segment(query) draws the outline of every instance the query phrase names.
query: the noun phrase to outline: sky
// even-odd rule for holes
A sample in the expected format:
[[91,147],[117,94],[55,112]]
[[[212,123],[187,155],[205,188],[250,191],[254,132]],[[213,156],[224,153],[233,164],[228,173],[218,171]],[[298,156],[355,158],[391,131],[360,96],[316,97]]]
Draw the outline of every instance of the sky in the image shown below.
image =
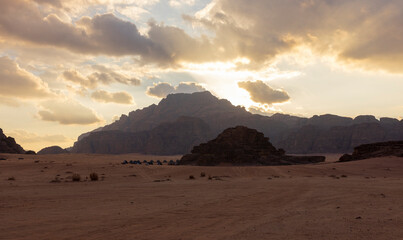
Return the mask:
[[251,112],[269,115],[279,113],[307,117],[329,113],[349,117],[370,114],[378,117],[402,118],[403,113],[403,1],[397,0],[163,0],[0,0],[0,127],[26,149],[39,150],[44,147],[54,145],[70,147],[80,134],[111,123],[122,115],[158,102],[170,93],[191,92],[208,90],[218,97],[228,99],[235,105],[241,105]]

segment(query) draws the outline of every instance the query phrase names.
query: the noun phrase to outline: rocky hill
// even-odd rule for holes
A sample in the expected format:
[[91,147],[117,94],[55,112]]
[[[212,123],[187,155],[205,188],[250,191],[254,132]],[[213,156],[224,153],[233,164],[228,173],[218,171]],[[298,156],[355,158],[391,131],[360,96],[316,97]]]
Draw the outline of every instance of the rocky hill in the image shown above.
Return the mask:
[[15,139],[11,137],[7,137],[6,134],[5,136],[2,129],[0,129],[0,153],[12,153],[21,154],[25,153],[25,151],[20,145],[16,143]]
[[233,128],[229,128],[225,130],[216,138],[206,143],[204,143],[194,147],[190,154],[185,155],[180,159],[180,164],[185,165],[190,165],[213,166],[224,164],[237,165],[280,165],[301,164],[323,162],[326,157],[316,156],[308,156],[300,157],[285,155],[285,151],[281,149],[277,150],[269,141],[267,137],[264,137],[264,134],[252,129],[242,126],[238,126]]
[[383,142],[368,144],[361,145],[354,148],[354,152],[350,155],[351,154],[346,154],[342,156],[339,160],[341,162],[351,161],[358,160],[373,158],[378,157],[392,156],[403,157],[403,141],[390,141],[388,142]]
[[64,149],[59,146],[49,146],[51,147],[47,147],[40,150],[37,154],[41,155],[52,154],[60,154],[69,153],[68,151]]
[[[228,101],[224,99],[218,99],[209,92],[200,92],[189,94],[170,94],[158,104],[131,112],[127,115],[122,115],[118,121],[80,136],[71,151],[82,153],[117,153],[138,152],[154,154],[183,154],[190,150],[194,145],[208,140],[217,135],[227,128],[241,125],[256,129],[268,137],[274,146],[285,149],[288,153],[341,153],[353,151],[354,147],[363,144],[375,142],[403,140],[403,121],[390,118],[382,118],[378,121],[374,116],[367,115],[354,118],[344,117],[328,114],[319,116],[315,115],[311,118],[304,118],[281,114],[275,114],[270,117],[253,114],[238,106],[234,106]],[[193,123],[202,123],[204,131],[189,132],[189,125],[181,127],[181,117],[189,117]],[[169,140],[172,136],[181,139],[175,142]]]

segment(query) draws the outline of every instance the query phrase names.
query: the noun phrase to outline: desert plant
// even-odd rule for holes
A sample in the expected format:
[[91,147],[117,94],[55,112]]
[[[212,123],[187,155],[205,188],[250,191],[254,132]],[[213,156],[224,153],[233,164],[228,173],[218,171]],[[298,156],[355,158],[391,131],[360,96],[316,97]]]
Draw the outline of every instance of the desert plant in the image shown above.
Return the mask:
[[201,172],[200,175],[200,177],[205,177],[206,176],[205,172]]
[[189,178],[189,180],[195,180],[195,177],[192,175],[190,175]]
[[81,176],[79,174],[75,173],[72,175],[72,181],[77,181],[78,183],[81,179]]
[[91,181],[98,181],[98,174],[94,172],[90,174],[90,177]]
[[11,181],[15,181],[15,178],[13,177],[9,177],[8,180]]

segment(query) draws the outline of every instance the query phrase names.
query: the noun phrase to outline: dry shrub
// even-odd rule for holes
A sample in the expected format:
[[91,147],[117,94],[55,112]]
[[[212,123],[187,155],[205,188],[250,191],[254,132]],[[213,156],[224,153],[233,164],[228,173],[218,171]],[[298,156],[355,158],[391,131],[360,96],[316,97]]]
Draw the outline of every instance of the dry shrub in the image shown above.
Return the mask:
[[72,175],[72,181],[77,181],[78,183],[81,179],[81,176],[78,174],[76,173]]
[[190,175],[189,178],[189,180],[195,180],[195,177],[192,175]]
[[98,181],[98,174],[94,172],[95,173],[91,173],[90,176],[91,181]]
[[205,177],[206,176],[205,172],[201,172],[200,175],[200,177]]

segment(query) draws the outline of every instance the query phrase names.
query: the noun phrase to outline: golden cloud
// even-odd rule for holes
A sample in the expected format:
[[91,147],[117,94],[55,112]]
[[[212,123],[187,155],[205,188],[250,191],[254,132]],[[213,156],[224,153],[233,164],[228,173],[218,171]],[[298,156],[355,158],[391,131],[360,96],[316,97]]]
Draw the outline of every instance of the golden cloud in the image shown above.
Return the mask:
[[86,107],[74,100],[69,100],[60,100],[46,101],[39,104],[41,109],[38,113],[39,118],[45,121],[51,121],[66,125],[76,124],[79,125],[86,125],[98,123],[102,121],[102,120],[93,110]]
[[4,98],[18,98],[22,99],[39,98],[45,98],[49,97],[54,96],[51,92],[47,84],[37,77],[31,73],[19,67],[17,63],[8,57],[0,57],[0,96]]
[[282,103],[288,101],[290,98],[288,94],[283,90],[279,89],[274,89],[268,85],[261,81],[257,81],[253,82],[251,81],[247,81],[245,82],[238,82],[239,87],[244,89],[249,92],[252,101],[258,103],[271,105],[275,103]]
[[134,102],[133,98],[129,93],[125,92],[119,92],[111,93],[103,90],[99,90],[92,93],[91,96],[95,101],[109,103],[128,104],[133,104]]
[[173,86],[169,83],[162,82],[152,85],[154,86],[148,87],[147,92],[146,90],[147,95],[152,96],[158,98],[163,98],[170,94],[175,93],[189,93],[205,91],[207,90],[202,86],[197,83],[191,82],[182,82],[177,85],[178,86]]

